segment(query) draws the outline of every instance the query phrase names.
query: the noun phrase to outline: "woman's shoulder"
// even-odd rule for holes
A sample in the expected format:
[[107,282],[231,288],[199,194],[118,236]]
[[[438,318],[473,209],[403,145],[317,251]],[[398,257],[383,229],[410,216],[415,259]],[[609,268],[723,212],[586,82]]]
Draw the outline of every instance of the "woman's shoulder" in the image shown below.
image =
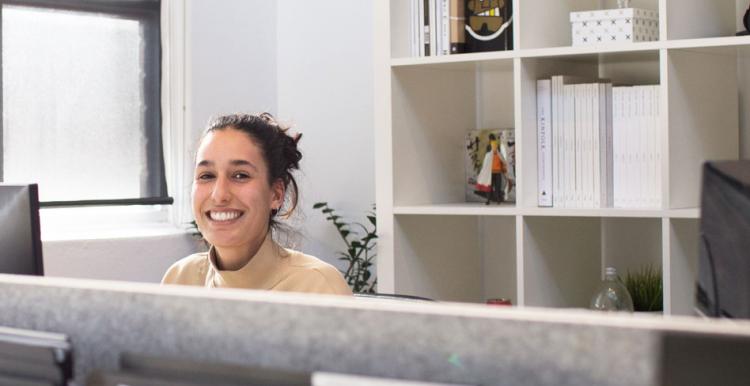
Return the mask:
[[162,280],[162,284],[176,284],[199,285],[203,285],[203,279],[207,271],[208,265],[208,252],[202,252],[190,255],[179,260],[174,263],[169,267]]
[[295,283],[309,287],[310,292],[336,293],[339,294],[351,294],[351,291],[340,271],[332,265],[314,256],[303,253],[295,250],[285,249],[286,256],[289,260],[288,266],[290,270],[289,275],[285,281]]
[[334,273],[338,275],[342,274],[332,265],[316,257],[296,250],[286,249],[290,263],[289,266],[301,270],[317,271],[327,275]]

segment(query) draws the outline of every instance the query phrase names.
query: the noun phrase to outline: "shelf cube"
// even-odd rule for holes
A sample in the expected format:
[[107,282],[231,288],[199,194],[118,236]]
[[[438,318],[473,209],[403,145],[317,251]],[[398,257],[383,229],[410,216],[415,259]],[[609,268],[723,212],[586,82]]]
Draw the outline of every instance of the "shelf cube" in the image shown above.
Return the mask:
[[595,45],[628,42],[657,41],[659,36],[659,29],[658,12],[649,10],[634,8],[598,10],[570,13],[570,20],[572,27],[572,36],[573,46]]

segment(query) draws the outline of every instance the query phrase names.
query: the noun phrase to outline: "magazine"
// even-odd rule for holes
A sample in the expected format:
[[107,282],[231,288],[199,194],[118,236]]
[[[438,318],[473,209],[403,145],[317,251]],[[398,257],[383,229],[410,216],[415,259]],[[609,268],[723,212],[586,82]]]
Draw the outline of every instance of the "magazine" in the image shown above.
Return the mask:
[[480,129],[471,131],[466,135],[465,146],[465,168],[466,172],[465,197],[467,202],[499,203],[504,202],[515,202],[516,197],[515,176],[515,129]]

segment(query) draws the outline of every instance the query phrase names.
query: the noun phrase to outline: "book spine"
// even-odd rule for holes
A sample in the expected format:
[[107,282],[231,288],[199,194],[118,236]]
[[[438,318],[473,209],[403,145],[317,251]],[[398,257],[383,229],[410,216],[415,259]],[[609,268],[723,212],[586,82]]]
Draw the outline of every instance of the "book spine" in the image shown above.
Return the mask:
[[428,19],[429,41],[429,55],[434,56],[438,56],[437,37],[437,0],[428,0]]
[[602,201],[604,207],[613,207],[613,193],[614,189],[613,184],[613,132],[612,91],[613,89],[612,84],[606,83],[602,89],[604,96],[601,100],[600,108],[604,110],[601,127],[604,131],[602,143],[604,147],[603,154],[603,159]]
[[661,167],[662,163],[662,140],[661,142],[662,135],[660,113],[661,100],[660,95],[660,85],[655,85],[653,90],[654,92],[654,103],[653,107],[654,115],[653,119],[654,121],[655,165],[655,179],[654,184],[656,191],[656,199],[655,206],[660,209],[663,205],[662,196],[662,185],[664,182],[662,179]]
[[465,0],[450,0],[450,54],[464,53],[465,49]]
[[633,207],[632,203],[632,199],[634,192],[634,187],[631,178],[635,167],[634,163],[633,146],[634,135],[633,124],[633,86],[624,88],[623,101],[623,132],[622,136],[623,142],[623,206],[625,208]]
[[538,166],[537,170],[538,184],[538,206],[543,207],[550,207],[553,205],[552,198],[553,191],[551,170],[552,172],[552,150],[550,147],[550,142],[551,127],[550,123],[551,101],[551,79],[541,79],[537,81],[537,136]]
[[564,144],[566,156],[565,157],[565,164],[563,168],[563,191],[565,207],[570,209],[574,206],[575,170],[575,141],[574,137],[575,133],[575,97],[574,99],[575,90],[574,85],[564,85],[564,131],[565,133]]
[[551,107],[550,109],[552,134],[551,142],[552,148],[552,206],[556,208],[561,207],[562,201],[560,197],[560,158],[562,154],[562,150],[560,147],[560,141],[562,129],[562,121],[561,123],[562,111],[560,105],[561,100],[560,95],[559,76],[553,76],[550,80]]
[[428,0],[418,0],[418,25],[419,31],[418,35],[419,43],[419,56],[423,57],[427,55],[428,51],[427,45],[429,41],[428,37],[429,31],[427,27],[426,18],[426,10],[425,5]]
[[584,84],[574,85],[574,122],[573,126],[574,134],[574,145],[573,154],[575,154],[574,167],[575,184],[574,193],[574,207],[579,208],[583,206],[584,197],[583,164],[584,159],[583,152],[583,128],[582,119],[583,121],[584,88]]
[[562,121],[563,119],[562,76],[553,76],[551,79],[551,124],[552,142],[551,146],[552,150],[552,172],[553,184],[551,197],[554,207],[564,207],[562,197],[561,180],[563,153],[563,126]]
[[420,23],[422,27],[422,33],[419,34],[419,38],[421,39],[420,56],[430,56],[430,13],[429,15],[430,5],[429,7],[430,0],[419,0],[419,13]]
[[594,207],[595,172],[594,147],[593,135],[594,129],[593,111],[594,89],[595,84],[585,84],[584,89],[585,93],[583,118],[584,126],[584,149],[583,160],[584,202],[584,207]]
[[644,193],[644,206],[649,207],[654,207],[655,203],[654,197],[655,195],[654,182],[654,153],[653,130],[654,130],[652,117],[653,113],[652,108],[653,104],[652,97],[652,86],[643,86],[643,104],[644,108],[643,117],[643,128],[645,132],[642,141],[644,148],[644,177],[645,182]]
[[638,164],[635,184],[637,185],[636,206],[641,208],[648,206],[646,200],[647,194],[646,190],[647,176],[647,157],[646,153],[648,136],[644,118],[646,114],[645,107],[645,86],[637,86],[636,91],[637,127],[638,135],[636,147]]
[[602,113],[601,104],[601,99],[604,95],[601,89],[603,83],[594,83],[592,86],[592,92],[591,105],[593,110],[591,115],[592,127],[591,133],[592,153],[592,162],[593,166],[591,172],[593,180],[592,193],[592,205],[595,209],[604,207],[602,196],[603,181],[605,180],[602,175],[603,171],[602,167],[603,161],[602,156],[604,148],[602,145],[601,137],[604,132],[601,126],[601,119]]
[[440,27],[441,31],[440,35],[441,43],[441,55],[450,55],[450,0],[440,0]]

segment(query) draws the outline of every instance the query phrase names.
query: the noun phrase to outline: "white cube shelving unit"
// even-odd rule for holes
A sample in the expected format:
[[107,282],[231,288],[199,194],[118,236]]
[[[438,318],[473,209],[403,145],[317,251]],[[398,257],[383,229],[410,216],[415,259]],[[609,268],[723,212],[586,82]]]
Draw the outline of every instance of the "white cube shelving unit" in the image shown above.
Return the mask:
[[[741,73],[750,72],[750,37],[737,37],[744,2],[732,0],[633,0],[632,6],[659,11],[659,41],[590,47],[572,47],[569,12],[615,7],[615,1],[583,0],[514,0],[514,50],[418,58],[409,57],[409,3],[402,0],[373,1],[375,62],[376,196],[379,234],[378,272],[379,292],[419,295],[446,301],[484,302],[486,298],[507,297],[519,306],[586,307],[606,265],[623,272],[651,262],[663,268],[665,314],[691,314],[698,252],[699,204],[702,161],[712,159],[738,159],[739,153],[740,97],[749,90]],[[560,74],[607,78],[618,84],[659,84],[661,89],[662,187],[664,207],[636,209],[561,209],[537,207],[536,80]],[[463,137],[472,128],[516,128],[517,203],[491,206],[463,203]]]

